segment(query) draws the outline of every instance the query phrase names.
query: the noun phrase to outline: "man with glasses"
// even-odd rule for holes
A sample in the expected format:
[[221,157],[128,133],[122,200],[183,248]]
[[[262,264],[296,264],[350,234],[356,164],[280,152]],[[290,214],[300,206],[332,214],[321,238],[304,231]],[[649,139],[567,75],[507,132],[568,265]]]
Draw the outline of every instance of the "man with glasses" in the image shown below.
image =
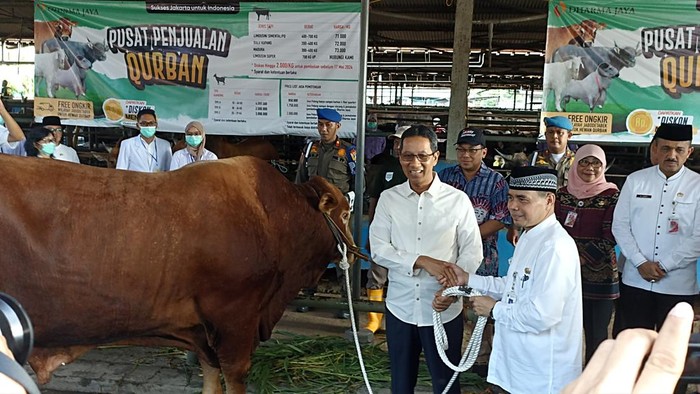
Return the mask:
[[[499,276],[498,253],[497,246],[499,230],[512,225],[512,219],[508,210],[508,186],[503,176],[483,163],[483,159],[487,153],[483,130],[469,127],[461,131],[455,144],[457,153],[458,165],[444,169],[438,173],[440,180],[466,193],[469,197],[475,212],[482,240],[484,258],[476,274],[484,276]],[[482,346],[474,368],[476,372],[485,372],[488,361],[493,333],[493,321],[490,320],[482,338]]]
[[628,176],[620,194],[613,218],[612,231],[622,253],[626,256],[620,288],[620,302],[624,328],[636,328],[659,329],[666,316],[673,306],[679,302],[693,302],[697,294],[696,263],[700,253],[700,247],[697,240],[700,236],[700,175],[683,166],[693,151],[691,144],[693,134],[692,125],[661,124],[657,129],[651,148],[653,157],[658,158],[658,165],[637,171]]
[[[321,139],[309,142],[302,153],[297,170],[296,183],[306,182],[313,176],[321,176],[335,186],[346,196],[352,209],[355,195],[354,190],[354,181],[356,166],[356,149],[354,145],[338,138],[337,133],[341,126],[342,116],[336,110],[328,108],[318,108],[317,113],[317,130]],[[342,271],[336,267],[337,272],[343,294],[345,289]],[[348,319],[350,314],[346,311],[342,310],[337,313],[337,318]],[[309,310],[309,306],[298,306],[297,312],[305,312]],[[311,296],[315,293],[315,289],[305,289],[304,292],[307,296]]]
[[154,110],[150,108],[142,108],[137,114],[137,127],[140,133],[139,135],[122,141],[120,147],[116,167],[118,169],[146,172],[150,172],[169,171],[172,156],[172,150],[169,142],[163,139],[156,137],[157,120],[156,115]]
[[[423,351],[431,376],[434,392],[443,392],[453,373],[440,358],[436,348],[432,318],[433,302],[443,310],[442,316],[449,345],[446,353],[453,365],[459,361],[464,324],[462,318],[462,298],[434,296],[442,289],[436,278],[447,273],[450,266],[456,265],[467,272],[474,273],[483,259],[481,236],[472,205],[466,194],[442,182],[433,170],[438,161],[438,143],[435,131],[418,124],[406,130],[402,135],[399,159],[408,181],[384,191],[379,199],[369,235],[373,260],[388,269],[389,282],[386,303],[386,332],[391,374],[391,392],[396,393],[413,393],[415,388],[421,351]],[[448,393],[461,393],[456,381]]]
[[45,116],[42,120],[42,127],[49,130],[53,133],[54,139],[56,144],[53,155],[55,159],[69,162],[80,163],[80,161],[76,151],[72,148],[61,143],[63,135],[63,128],[60,117],[56,116]]
[[544,150],[534,152],[529,159],[529,163],[533,166],[553,169],[557,171],[558,177],[558,187],[566,186],[569,169],[573,162],[575,153],[568,146],[568,142],[572,135],[573,126],[571,122],[567,117],[561,116],[556,116],[552,117],[545,117],[544,121],[546,128],[545,132],[546,146]]

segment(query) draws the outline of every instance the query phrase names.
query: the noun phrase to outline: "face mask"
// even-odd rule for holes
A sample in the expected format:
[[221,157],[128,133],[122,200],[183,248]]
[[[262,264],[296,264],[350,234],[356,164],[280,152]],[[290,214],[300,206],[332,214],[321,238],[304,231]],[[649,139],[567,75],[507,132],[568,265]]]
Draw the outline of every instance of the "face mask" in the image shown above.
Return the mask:
[[376,129],[377,127],[377,122],[368,122],[367,125],[368,128],[371,129]]
[[156,127],[154,126],[141,126],[140,128],[140,132],[144,137],[149,138],[153,137],[155,135],[156,131]]
[[56,146],[54,143],[50,142],[42,145],[41,146],[41,152],[46,155],[50,156],[55,152],[55,148]]
[[203,136],[201,135],[185,135],[185,140],[187,144],[188,145],[192,147],[197,147],[201,144],[203,140]]

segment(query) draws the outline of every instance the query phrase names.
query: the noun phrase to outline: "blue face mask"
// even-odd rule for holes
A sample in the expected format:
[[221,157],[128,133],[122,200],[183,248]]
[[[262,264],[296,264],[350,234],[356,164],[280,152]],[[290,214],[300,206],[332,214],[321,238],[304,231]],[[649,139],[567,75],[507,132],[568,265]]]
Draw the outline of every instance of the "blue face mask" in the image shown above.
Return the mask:
[[201,135],[186,135],[185,138],[186,144],[192,147],[197,147],[201,144],[203,140],[203,136]]
[[49,142],[41,145],[41,153],[46,154],[44,155],[51,156],[55,152],[55,148],[56,146],[53,142]]
[[367,127],[370,129],[376,129],[378,124],[376,123],[378,122],[367,122]]
[[156,131],[156,126],[141,126],[140,128],[140,132],[144,137],[149,138],[153,137],[155,135]]

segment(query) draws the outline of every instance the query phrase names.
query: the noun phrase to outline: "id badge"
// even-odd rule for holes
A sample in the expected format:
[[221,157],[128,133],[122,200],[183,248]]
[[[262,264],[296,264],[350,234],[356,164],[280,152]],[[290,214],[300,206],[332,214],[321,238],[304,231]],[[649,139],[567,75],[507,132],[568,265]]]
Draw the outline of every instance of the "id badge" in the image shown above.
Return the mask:
[[506,294],[506,303],[509,304],[513,304],[516,302],[517,298],[516,294],[515,293],[511,291]]
[[567,214],[567,215],[564,222],[564,226],[571,227],[569,228],[573,227],[577,218],[577,213],[574,211],[569,211]]
[[680,222],[678,217],[674,215],[673,215],[668,218],[668,233],[671,234],[678,233],[680,230]]

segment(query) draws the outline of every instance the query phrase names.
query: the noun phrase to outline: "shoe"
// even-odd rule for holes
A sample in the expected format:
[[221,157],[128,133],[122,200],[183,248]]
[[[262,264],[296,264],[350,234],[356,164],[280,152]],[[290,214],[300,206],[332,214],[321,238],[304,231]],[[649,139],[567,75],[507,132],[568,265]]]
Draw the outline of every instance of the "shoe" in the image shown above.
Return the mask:
[[335,317],[339,319],[344,319],[346,320],[350,318],[350,315],[348,311],[342,310],[337,311]]
[[299,306],[296,308],[296,312],[303,313],[309,312],[310,310],[309,306]]
[[[383,319],[383,314],[374,312],[368,312],[368,324],[364,327],[374,333],[381,327],[382,317]],[[371,301],[383,301],[383,289],[368,289],[368,299]]]

